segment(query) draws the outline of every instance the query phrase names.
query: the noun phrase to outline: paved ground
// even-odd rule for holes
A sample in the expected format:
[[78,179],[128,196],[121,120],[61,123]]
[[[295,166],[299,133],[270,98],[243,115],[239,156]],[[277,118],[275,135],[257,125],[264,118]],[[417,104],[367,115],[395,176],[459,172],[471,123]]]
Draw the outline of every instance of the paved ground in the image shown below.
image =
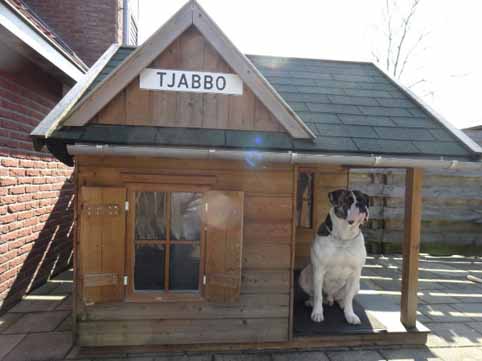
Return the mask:
[[[104,359],[114,360],[159,361],[340,361],[379,361],[383,360],[398,361],[433,361],[437,360],[450,361],[482,361],[482,284],[474,283],[465,278],[469,273],[482,279],[482,259],[477,258],[421,256],[420,266],[419,320],[432,330],[427,347],[415,348],[394,347],[388,348],[327,349],[320,351],[267,353],[207,354],[127,354],[105,355]],[[79,357],[77,348],[72,346],[70,330],[71,290],[72,284],[70,272],[66,272],[30,294],[9,312],[0,318],[0,361],[25,360],[89,360],[93,358]],[[358,297],[359,301],[372,307],[376,311],[396,311],[399,304],[399,280],[401,256],[396,255],[387,257],[370,257],[363,273],[362,291]],[[380,305],[386,309],[377,309]]]

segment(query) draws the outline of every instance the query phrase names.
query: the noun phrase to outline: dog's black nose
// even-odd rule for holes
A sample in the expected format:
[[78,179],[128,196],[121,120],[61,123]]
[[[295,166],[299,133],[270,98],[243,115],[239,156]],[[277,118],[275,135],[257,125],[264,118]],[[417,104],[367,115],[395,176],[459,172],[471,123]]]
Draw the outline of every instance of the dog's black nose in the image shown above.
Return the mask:
[[352,220],[348,221],[349,224],[351,225],[355,222]]

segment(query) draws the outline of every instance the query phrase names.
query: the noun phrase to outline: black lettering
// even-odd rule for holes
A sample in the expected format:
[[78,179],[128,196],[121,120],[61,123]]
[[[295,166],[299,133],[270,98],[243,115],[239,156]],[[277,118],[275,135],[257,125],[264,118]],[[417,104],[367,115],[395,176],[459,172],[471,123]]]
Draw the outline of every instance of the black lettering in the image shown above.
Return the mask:
[[179,81],[178,86],[179,89],[181,86],[185,86],[183,87],[187,88],[189,87],[186,76],[185,74],[182,74]]
[[226,85],[226,80],[224,76],[219,76],[216,80],[216,88],[221,91],[225,89]]
[[205,75],[204,78],[204,89],[209,90],[213,88],[213,77],[210,75]]
[[166,72],[157,72],[158,76],[159,74],[160,80],[160,87],[164,86],[163,85],[163,78],[165,74],[166,76]]
[[200,75],[196,74],[193,74],[192,77],[192,82],[191,87],[194,89],[199,89],[201,86],[201,81],[200,83],[201,78]]
[[172,88],[175,84],[175,73],[172,73],[171,82],[170,84],[167,84],[167,87]]

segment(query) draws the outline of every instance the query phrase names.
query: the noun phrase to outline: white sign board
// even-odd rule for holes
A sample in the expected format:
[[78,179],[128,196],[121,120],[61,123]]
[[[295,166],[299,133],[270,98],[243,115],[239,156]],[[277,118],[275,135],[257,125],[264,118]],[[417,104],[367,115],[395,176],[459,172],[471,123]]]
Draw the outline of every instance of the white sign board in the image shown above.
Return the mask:
[[243,95],[243,84],[241,78],[237,75],[233,74],[221,73],[175,70],[145,68],[140,75],[140,88],[142,89],[170,91],[225,94],[239,95]]

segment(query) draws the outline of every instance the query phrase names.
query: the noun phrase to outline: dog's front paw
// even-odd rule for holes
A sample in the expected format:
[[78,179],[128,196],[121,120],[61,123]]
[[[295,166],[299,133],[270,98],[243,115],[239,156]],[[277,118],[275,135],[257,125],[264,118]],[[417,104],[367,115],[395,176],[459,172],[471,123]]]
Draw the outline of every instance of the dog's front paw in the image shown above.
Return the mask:
[[346,321],[350,324],[355,325],[361,324],[361,322],[358,316],[354,313],[347,313],[349,314],[345,314]]
[[313,307],[313,299],[311,298],[307,299],[305,302],[305,306],[308,307]]
[[321,322],[324,320],[323,309],[321,308],[314,308],[311,314],[311,319],[315,322]]

